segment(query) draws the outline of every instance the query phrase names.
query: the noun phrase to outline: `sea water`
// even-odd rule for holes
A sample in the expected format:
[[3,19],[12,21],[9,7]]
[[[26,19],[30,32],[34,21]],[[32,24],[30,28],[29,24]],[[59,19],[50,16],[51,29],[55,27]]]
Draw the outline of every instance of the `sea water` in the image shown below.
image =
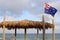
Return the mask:
[[[37,38],[37,34],[27,34],[26,37],[27,40],[36,40]],[[13,40],[14,36],[15,35],[9,34],[5,34],[6,36],[6,40]],[[24,34],[17,34],[16,39],[17,40],[24,40]],[[52,40],[52,34],[46,34],[46,40]],[[60,34],[55,34],[55,38],[56,40],[60,40]],[[43,34],[39,34],[39,39],[38,37],[39,40],[43,40]],[[0,40],[2,40],[2,34],[0,34]]]

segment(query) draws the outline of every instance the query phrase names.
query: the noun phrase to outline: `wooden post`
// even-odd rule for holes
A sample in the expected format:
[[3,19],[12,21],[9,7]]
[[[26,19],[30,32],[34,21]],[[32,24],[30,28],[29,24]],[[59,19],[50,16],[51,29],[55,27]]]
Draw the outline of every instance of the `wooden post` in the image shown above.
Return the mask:
[[54,19],[52,19],[53,28],[52,29],[52,40],[55,40],[55,36],[54,27]]
[[24,40],[26,40],[26,27],[25,29],[24,36]]
[[42,19],[43,25],[43,40],[45,40],[45,24],[44,15],[42,15]]
[[37,40],[39,40],[39,31],[37,27]]
[[15,27],[15,40],[16,40],[16,39],[17,31],[16,33],[17,29]]
[[3,36],[2,40],[5,40],[5,14],[4,16],[3,23],[4,21],[3,26],[3,31],[2,38]]

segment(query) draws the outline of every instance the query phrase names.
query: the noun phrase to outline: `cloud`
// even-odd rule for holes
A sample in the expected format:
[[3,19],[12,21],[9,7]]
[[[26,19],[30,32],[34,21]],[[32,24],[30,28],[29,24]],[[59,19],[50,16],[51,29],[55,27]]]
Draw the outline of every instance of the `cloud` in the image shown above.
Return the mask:
[[16,19],[12,16],[7,16],[6,19],[6,21],[14,21]]
[[59,29],[60,31],[60,24],[59,26],[55,26],[55,33],[60,33]]
[[59,22],[60,24],[60,21],[55,21],[55,24],[58,25],[60,25]]
[[[20,16],[22,14],[22,10],[26,7],[29,1],[30,0],[0,0],[0,11],[1,9],[2,13],[6,13],[6,11],[11,12],[10,15],[17,16],[15,15]],[[7,16],[9,14],[8,12]],[[2,15],[2,14],[1,13],[1,15]]]
[[59,31],[60,27],[60,26],[55,26],[56,31],[58,29]]
[[[20,16],[21,15],[23,10],[29,10],[31,14],[36,15],[37,14],[38,15],[44,12],[41,10],[44,10],[43,6],[45,5],[42,5],[46,2],[52,2],[52,0],[48,1],[49,0],[45,1],[47,0],[0,0],[0,9],[2,12],[2,14],[0,13],[2,16],[3,14],[15,16]],[[7,11],[8,11],[8,14],[4,13]],[[9,14],[9,12],[10,12],[10,13]]]

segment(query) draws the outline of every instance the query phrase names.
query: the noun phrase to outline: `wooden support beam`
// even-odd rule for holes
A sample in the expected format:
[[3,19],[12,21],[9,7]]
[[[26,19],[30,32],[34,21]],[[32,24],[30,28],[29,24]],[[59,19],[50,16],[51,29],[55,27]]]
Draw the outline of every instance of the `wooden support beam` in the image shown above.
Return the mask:
[[3,20],[4,24],[3,25],[3,29],[2,40],[5,40],[5,16],[4,14],[4,19]]
[[[54,29],[55,27],[52,28],[52,40],[55,40],[55,34]],[[52,22],[53,26],[54,26],[54,19],[52,19]]]
[[26,40],[26,27],[25,29],[24,32],[25,30],[24,35],[24,40]]
[[39,40],[39,31],[37,27],[37,40]]
[[3,31],[2,38],[3,36],[2,40],[5,40],[5,26],[3,26]]
[[17,29],[15,27],[15,38],[17,34]]
[[45,40],[45,22],[44,15],[42,15],[42,19],[43,25],[43,40]]
[[15,40],[16,40],[17,30],[15,27]]

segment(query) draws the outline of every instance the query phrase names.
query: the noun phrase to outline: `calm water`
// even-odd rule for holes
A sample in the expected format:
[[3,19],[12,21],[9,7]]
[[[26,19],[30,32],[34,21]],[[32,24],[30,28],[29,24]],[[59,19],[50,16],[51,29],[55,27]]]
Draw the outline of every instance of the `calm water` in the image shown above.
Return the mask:
[[[27,40],[36,40],[36,36],[38,35],[34,34],[27,34]],[[24,40],[24,34],[17,34],[17,35],[16,39],[19,40]],[[6,34],[6,40],[12,40],[14,36],[11,34]],[[46,34],[46,40],[52,40],[52,34]],[[56,40],[60,40],[60,34],[56,34]],[[42,36],[43,38],[42,34],[39,34],[39,40],[42,40]],[[0,40],[2,40],[2,34],[0,34]]]

